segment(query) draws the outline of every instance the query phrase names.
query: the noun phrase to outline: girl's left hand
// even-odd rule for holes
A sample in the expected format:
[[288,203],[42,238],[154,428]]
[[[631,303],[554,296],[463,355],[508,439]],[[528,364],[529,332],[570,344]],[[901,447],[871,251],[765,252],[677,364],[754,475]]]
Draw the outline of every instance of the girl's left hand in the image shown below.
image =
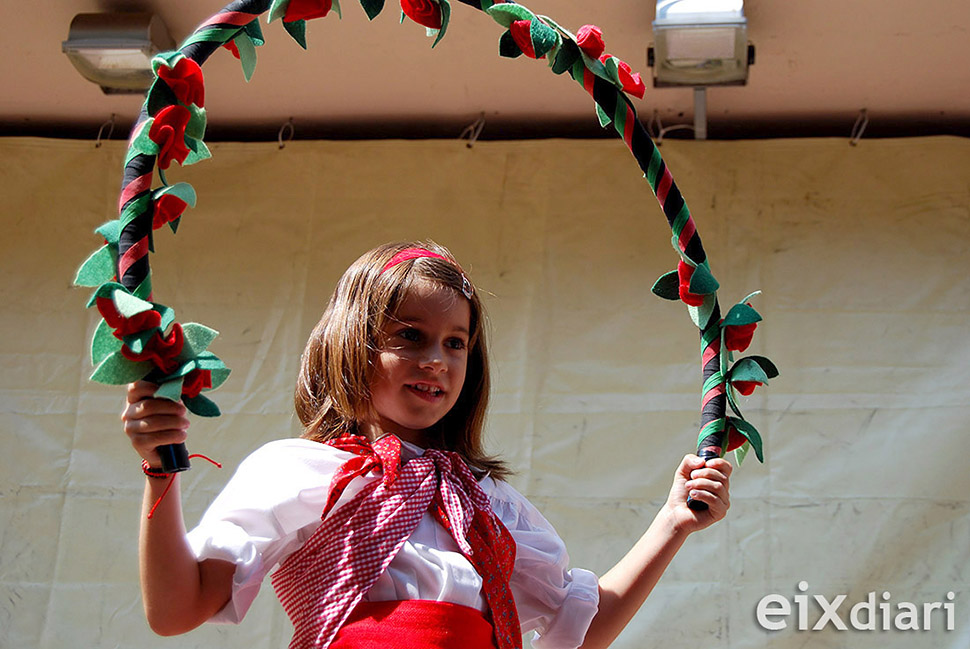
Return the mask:
[[[706,462],[698,456],[692,454],[684,457],[675,474],[672,486],[665,506],[676,529],[689,533],[703,529],[722,519],[730,506],[729,487],[729,477],[733,469],[729,462],[721,458],[710,459]],[[694,511],[687,506],[687,496],[708,504],[706,511]]]

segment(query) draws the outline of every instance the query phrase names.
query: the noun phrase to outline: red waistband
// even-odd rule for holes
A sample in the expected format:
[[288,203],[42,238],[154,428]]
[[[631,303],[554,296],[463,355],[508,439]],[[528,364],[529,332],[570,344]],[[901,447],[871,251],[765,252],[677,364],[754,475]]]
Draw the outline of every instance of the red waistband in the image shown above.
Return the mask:
[[422,600],[405,600],[407,601],[362,602],[355,608],[330,645],[330,649],[496,649],[492,625],[486,616],[476,609],[456,604]]

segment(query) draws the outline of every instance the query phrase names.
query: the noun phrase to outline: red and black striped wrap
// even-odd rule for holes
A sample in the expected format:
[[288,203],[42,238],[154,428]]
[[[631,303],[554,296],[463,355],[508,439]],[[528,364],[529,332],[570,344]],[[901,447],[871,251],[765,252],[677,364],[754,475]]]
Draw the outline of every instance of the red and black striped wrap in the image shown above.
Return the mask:
[[[632,103],[617,83],[604,78],[603,66],[580,55],[575,42],[560,41],[573,50],[560,67],[558,59],[552,67],[557,74],[567,71],[593,97],[604,125],[611,122],[632,153],[658,199],[680,252],[695,267],[708,266],[706,253],[685,201],[660,155],[658,149],[638,119]],[[144,198],[150,193],[156,156],[138,153],[126,163],[120,201],[121,232],[118,247],[118,279],[127,289],[148,299],[151,294],[148,254],[152,247],[153,202]],[[721,313],[715,290],[701,308],[691,307],[694,320],[700,330],[703,386],[698,455],[704,458],[721,457],[727,444],[727,388],[726,351],[722,351]],[[276,4],[269,0],[236,0],[203,23],[179,48],[183,55],[201,65],[221,46],[233,40],[242,32],[259,33],[257,18]],[[150,95],[133,131],[133,139],[145,122],[165,106],[152,105]],[[458,0],[464,4],[486,12],[496,5],[516,5],[502,0]],[[379,0],[360,0],[372,18],[384,4]],[[564,38],[569,35],[557,26]]]
[[[593,73],[577,53],[575,61],[569,70],[571,75],[591,96],[601,111],[612,123],[618,134],[628,146],[658,199],[681,252],[695,264],[707,264],[707,256],[693,220],[683,197],[652,139],[638,119],[636,111],[626,94],[613,83]],[[698,323],[702,345],[702,399],[701,422],[697,454],[705,459],[723,456],[726,443],[726,378],[722,370],[720,306],[714,293],[712,306],[700,312],[706,321]],[[459,0],[465,4],[484,10],[501,3],[488,0]],[[706,505],[698,501],[688,501],[691,507],[698,510],[706,509]]]
[[[655,194],[682,253],[696,264],[705,264],[707,256],[685,200],[661,157],[658,149],[638,119],[636,112],[629,99],[613,84],[595,75],[579,61],[574,66],[571,72],[575,80],[582,84],[605,114],[612,117],[613,125],[631,151]],[[715,293],[713,306],[705,322],[699,324],[702,346],[702,377],[703,385],[701,423],[701,430],[707,432],[699,440],[697,454],[704,459],[722,456],[725,443],[726,381],[721,369],[721,320],[720,307]],[[703,506],[698,502],[692,502],[694,507]]]
[[[120,232],[118,246],[117,278],[119,282],[132,293],[141,295],[148,300],[152,299],[149,251],[153,249],[153,202],[144,198],[150,194],[157,155],[136,154],[125,165],[119,203]],[[248,24],[269,8],[271,0],[236,0],[199,26],[180,49],[183,55],[201,65],[221,46],[232,39]],[[182,471],[189,468],[188,453],[183,443],[157,448],[166,472]],[[163,107],[151,107],[147,100],[132,131],[133,136],[138,133],[143,124]]]

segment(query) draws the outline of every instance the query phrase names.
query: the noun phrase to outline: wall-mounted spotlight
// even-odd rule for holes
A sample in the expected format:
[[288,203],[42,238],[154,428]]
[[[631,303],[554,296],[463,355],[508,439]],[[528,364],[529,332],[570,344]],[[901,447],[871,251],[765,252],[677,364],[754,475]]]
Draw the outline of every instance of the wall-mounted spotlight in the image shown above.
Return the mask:
[[747,42],[747,22],[743,10],[743,0],[658,0],[653,25],[655,44],[648,51],[648,64],[653,67],[654,86],[688,86],[745,85],[748,75],[748,68],[754,59],[754,46]]
[[150,87],[152,80],[151,59],[157,53],[174,49],[175,44],[163,22],[154,15],[146,13],[86,13],[75,16],[70,27],[68,39],[62,43],[62,50],[85,78],[99,85],[106,94],[131,93],[142,93]]
[[656,4],[656,17],[653,23],[654,45],[648,48],[648,64],[653,70],[654,87],[694,87],[694,130],[696,139],[706,139],[706,86],[746,85],[749,67],[754,63],[755,49],[747,40],[747,22],[743,10],[743,0],[658,0]]

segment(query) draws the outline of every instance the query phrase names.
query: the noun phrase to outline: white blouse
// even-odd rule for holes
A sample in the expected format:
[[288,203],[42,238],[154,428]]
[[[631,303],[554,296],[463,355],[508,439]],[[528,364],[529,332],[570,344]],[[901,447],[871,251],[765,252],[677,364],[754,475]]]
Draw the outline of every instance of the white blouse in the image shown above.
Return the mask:
[[[197,527],[188,533],[188,541],[198,559],[222,559],[236,564],[231,600],[210,622],[238,623],[249,609],[265,576],[305,542],[319,526],[333,474],[352,454],[314,441],[293,438],[268,443],[244,460],[229,483],[208,509]],[[535,630],[534,648],[574,648],[581,645],[599,602],[598,579],[593,573],[580,569],[567,570],[569,558],[563,543],[549,522],[522,495],[505,482],[486,477],[479,482],[493,509],[516,541],[516,558],[510,585],[515,600],[523,633]],[[365,597],[369,601],[419,599],[459,604],[487,612],[480,575],[460,552],[454,539],[428,512]],[[339,508],[380,475],[372,473],[351,480],[334,509]],[[402,441],[402,455],[405,459],[422,454],[423,449]]]

